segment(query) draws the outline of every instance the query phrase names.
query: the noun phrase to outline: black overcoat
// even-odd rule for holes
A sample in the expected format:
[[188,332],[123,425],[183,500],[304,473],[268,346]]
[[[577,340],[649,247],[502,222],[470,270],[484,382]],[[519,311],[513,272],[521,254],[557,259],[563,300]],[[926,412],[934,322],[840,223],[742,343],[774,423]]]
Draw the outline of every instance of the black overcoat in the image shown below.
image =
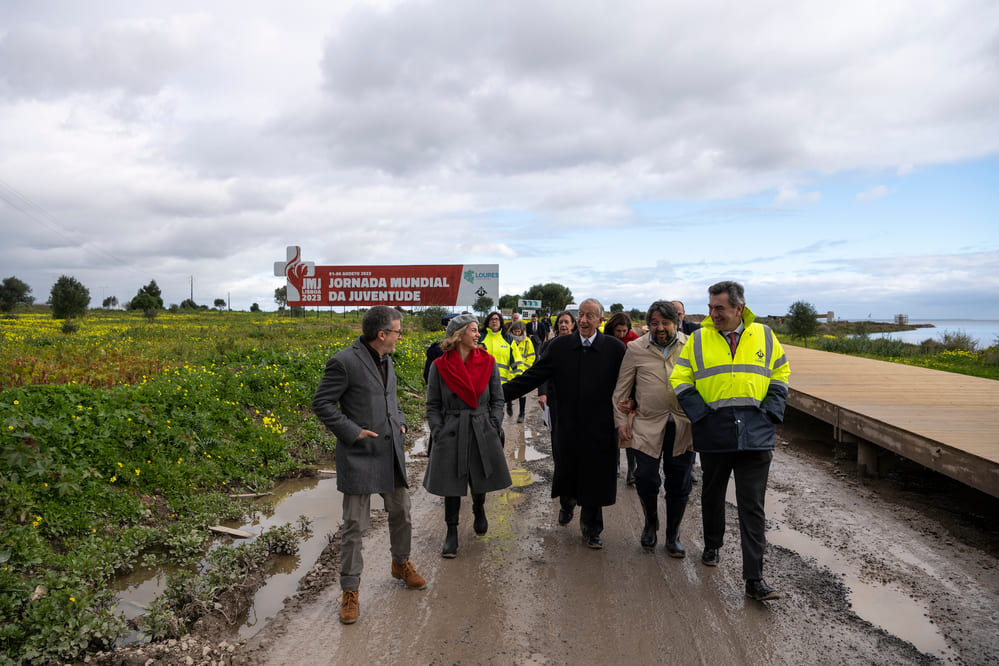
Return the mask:
[[558,427],[553,434],[554,477],[552,484],[552,497],[564,496],[576,499],[581,506],[605,506],[614,504],[616,499],[616,473],[619,451],[615,436],[612,396],[626,346],[615,338],[598,332],[592,345],[585,351],[579,334],[575,332],[550,341],[545,355],[520,376],[503,385],[505,400],[509,401],[523,395],[546,381],[558,396],[552,417],[557,420]]

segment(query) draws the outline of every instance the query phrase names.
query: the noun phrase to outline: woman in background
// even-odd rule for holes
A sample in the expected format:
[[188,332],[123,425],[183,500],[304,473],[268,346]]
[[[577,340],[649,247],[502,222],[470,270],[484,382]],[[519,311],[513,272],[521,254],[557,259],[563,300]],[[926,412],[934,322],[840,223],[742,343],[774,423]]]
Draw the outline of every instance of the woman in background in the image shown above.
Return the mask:
[[[534,345],[531,339],[526,333],[526,328],[524,324],[521,320],[512,321],[509,328],[509,334],[512,339],[512,343],[516,346],[521,358],[521,365],[517,374],[519,375],[534,363],[536,355]],[[519,397],[519,413],[517,419],[517,423],[523,423],[525,419],[526,396]]]

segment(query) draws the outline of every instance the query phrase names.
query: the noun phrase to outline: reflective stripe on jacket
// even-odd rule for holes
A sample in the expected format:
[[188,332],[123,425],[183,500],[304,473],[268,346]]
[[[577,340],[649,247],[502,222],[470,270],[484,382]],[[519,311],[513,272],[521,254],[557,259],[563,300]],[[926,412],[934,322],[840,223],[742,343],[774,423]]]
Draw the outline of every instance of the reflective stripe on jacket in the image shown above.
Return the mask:
[[496,362],[501,381],[505,382],[517,376],[523,371],[521,355],[517,347],[508,336],[501,331],[495,332],[487,329],[479,341],[493,357]]
[[512,341],[521,357],[521,367],[518,373],[518,375],[534,364],[536,356],[533,342],[530,337],[526,337],[522,342]]
[[790,368],[782,346],[770,328],[754,322],[755,316],[748,308],[743,308],[743,320],[745,329],[740,337],[734,358],[727,340],[710,319],[705,319],[701,327],[690,336],[670,377],[670,382],[682,407],[694,425],[694,448],[699,451],[722,451],[774,448],[774,424],[782,422],[787,397]]

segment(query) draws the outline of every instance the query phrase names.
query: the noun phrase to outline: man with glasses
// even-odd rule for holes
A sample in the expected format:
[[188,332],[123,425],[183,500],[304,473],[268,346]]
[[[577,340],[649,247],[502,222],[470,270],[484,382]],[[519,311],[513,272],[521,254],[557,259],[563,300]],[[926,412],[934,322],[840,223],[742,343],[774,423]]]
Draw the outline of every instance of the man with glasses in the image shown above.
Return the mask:
[[401,579],[409,589],[425,589],[426,583],[409,561],[412,528],[410,514],[410,503],[403,445],[406,428],[405,418],[397,400],[397,381],[390,355],[402,333],[402,314],[394,308],[378,305],[367,311],[362,320],[362,336],[329,359],[312,404],[314,413],[337,437],[336,453],[337,486],[343,497],[343,516],[340,581],[342,594],[339,617],[343,624],[353,624],[359,617],[358,587],[363,568],[362,537],[369,524],[371,494],[381,494],[388,515],[392,578]]
[[694,448],[700,456],[703,473],[702,512],[704,535],[703,565],[714,567],[719,564],[725,529],[725,497],[729,479],[734,474],[736,500],[741,537],[743,577],[747,596],[760,601],[780,598],[780,593],[763,580],[763,558],[766,545],[764,501],[769,470],[775,445],[776,424],[782,422],[788,394],[789,365],[782,346],[770,328],[754,321],[755,315],[746,307],[743,287],[736,282],[723,281],[709,287],[709,317],[687,341],[670,377],[677,399],[692,423]]
[[[679,331],[679,315],[672,302],[661,300],[650,305],[646,317],[649,333],[629,343],[617,381],[614,397],[618,410],[615,414],[620,439],[634,451],[637,465],[635,475],[636,487],[643,509],[645,520],[640,542],[643,549],[652,552],[658,541],[657,535],[659,527],[658,496],[660,488],[664,488],[666,513],[665,550],[670,557],[685,558],[685,550],[679,538],[679,529],[692,488],[691,472],[694,459],[690,422],[677,401],[669,378],[688,336]],[[629,415],[637,408],[633,420],[629,423]]]
[[602,507],[616,502],[616,471],[619,454],[615,433],[612,396],[625,349],[621,341],[597,330],[603,318],[603,306],[595,299],[587,299],[580,304],[576,333],[556,337],[548,343],[547,352],[520,376],[504,384],[504,398],[509,402],[546,382],[559,397],[554,407],[558,427],[553,432],[553,452],[554,472],[551,495],[560,498],[559,525],[566,526],[572,519],[575,506],[580,505],[580,524],[586,545],[596,550],[603,547],[601,535],[603,527]]

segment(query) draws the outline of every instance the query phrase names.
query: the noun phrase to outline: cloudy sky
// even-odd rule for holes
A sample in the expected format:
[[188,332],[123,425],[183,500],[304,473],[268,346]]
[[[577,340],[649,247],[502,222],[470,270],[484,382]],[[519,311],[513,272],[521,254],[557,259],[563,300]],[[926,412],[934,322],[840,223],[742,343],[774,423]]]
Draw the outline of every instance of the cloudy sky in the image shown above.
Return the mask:
[[755,311],[780,315],[799,298],[844,317],[999,318],[999,3],[994,1],[844,0],[837,3],[591,0],[484,3],[453,0],[354,2],[187,2],[2,0],[0,9],[0,277],[17,276],[44,302],[59,275],[73,275],[90,289],[94,306],[113,294],[123,303],[154,278],[169,305],[189,297],[206,304],[228,296],[235,309],[275,309],[273,265],[295,244],[316,264],[498,263],[501,293],[518,293],[535,283],[561,282],[577,296],[642,308],[661,296],[684,299],[689,312],[704,313],[707,285],[723,278],[740,280]]

